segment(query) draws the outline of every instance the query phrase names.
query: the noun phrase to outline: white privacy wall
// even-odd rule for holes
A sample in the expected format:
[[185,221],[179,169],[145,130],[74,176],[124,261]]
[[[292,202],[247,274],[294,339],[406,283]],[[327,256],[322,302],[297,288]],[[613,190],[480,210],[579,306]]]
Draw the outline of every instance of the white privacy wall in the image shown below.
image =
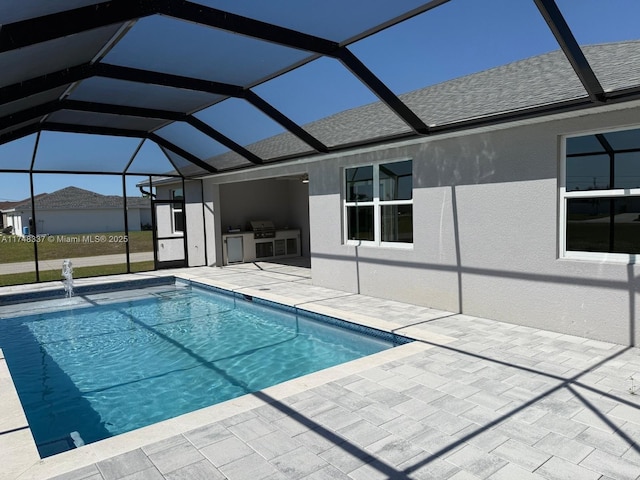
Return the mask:
[[204,215],[204,226],[206,238],[207,261],[209,266],[223,265],[222,239],[222,235],[220,217],[220,186],[210,181],[203,181]]
[[202,182],[199,180],[185,182],[185,217],[188,233],[187,237],[188,261],[188,266],[201,266],[206,265],[206,252],[202,192]]
[[[574,116],[574,117],[477,133],[467,132],[445,138],[400,146],[365,150],[360,153],[309,163],[312,278],[315,285],[392,299],[435,308],[624,344],[638,344],[637,265],[559,259],[558,193],[560,161],[560,135],[640,124],[640,108]],[[343,240],[342,177],[341,168],[385,160],[391,161],[412,158],[414,163],[414,244],[411,250],[388,248],[346,246]]]

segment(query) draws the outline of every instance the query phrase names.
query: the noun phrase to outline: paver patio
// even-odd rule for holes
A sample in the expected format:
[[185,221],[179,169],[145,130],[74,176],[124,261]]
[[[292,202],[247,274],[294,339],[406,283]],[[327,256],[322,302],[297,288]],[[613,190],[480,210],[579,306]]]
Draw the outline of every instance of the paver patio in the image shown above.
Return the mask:
[[[640,350],[629,347],[311,286],[309,268],[263,263],[220,268],[181,269],[170,273],[382,328],[420,339],[413,343],[396,348],[185,416],[182,420],[117,437],[37,462],[6,478],[109,479],[374,479],[392,478],[469,480],[474,479],[640,479],[640,389],[635,396],[632,388],[640,383]],[[1,465],[11,460],[0,450]]]

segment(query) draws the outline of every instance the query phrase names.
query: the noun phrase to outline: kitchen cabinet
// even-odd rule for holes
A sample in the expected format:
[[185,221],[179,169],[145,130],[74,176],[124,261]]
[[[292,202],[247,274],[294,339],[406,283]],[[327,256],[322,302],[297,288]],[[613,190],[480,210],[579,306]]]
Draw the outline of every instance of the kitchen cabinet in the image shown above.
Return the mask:
[[225,265],[244,262],[252,262],[258,260],[274,260],[280,258],[292,257],[301,255],[300,234],[300,230],[294,229],[276,230],[274,238],[254,238],[254,232],[241,232],[226,234],[222,236],[223,241],[224,261]]

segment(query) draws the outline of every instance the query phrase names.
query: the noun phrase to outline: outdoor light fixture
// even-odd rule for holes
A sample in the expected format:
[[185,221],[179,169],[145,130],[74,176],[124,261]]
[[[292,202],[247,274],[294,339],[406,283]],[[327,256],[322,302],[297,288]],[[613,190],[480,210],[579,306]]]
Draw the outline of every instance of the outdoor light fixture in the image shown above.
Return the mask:
[[309,179],[308,174],[303,174],[301,178],[302,183],[308,184],[309,183]]

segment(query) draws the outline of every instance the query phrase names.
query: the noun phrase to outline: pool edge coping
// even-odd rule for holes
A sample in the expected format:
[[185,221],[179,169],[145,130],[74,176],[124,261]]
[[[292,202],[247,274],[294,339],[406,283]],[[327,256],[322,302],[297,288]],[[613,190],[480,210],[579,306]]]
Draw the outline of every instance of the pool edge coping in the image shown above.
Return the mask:
[[[0,431],[0,451],[11,456],[11,461],[3,461],[3,469],[10,474],[19,473],[21,464],[39,461],[40,457],[25,414],[2,350],[0,347],[0,384],[2,388],[3,407]],[[15,462],[16,457],[21,461]]]
[[[177,278],[175,275],[156,275],[148,277],[107,282],[108,283],[90,283],[74,286],[74,296],[80,296],[88,294],[101,293],[116,290],[121,290],[125,289],[129,286],[136,287],[141,287],[167,285],[174,283]],[[0,294],[0,307],[15,304],[58,299],[65,299],[65,292],[62,287],[56,288],[57,282],[51,282],[44,287],[40,287],[31,291],[4,293]]]

